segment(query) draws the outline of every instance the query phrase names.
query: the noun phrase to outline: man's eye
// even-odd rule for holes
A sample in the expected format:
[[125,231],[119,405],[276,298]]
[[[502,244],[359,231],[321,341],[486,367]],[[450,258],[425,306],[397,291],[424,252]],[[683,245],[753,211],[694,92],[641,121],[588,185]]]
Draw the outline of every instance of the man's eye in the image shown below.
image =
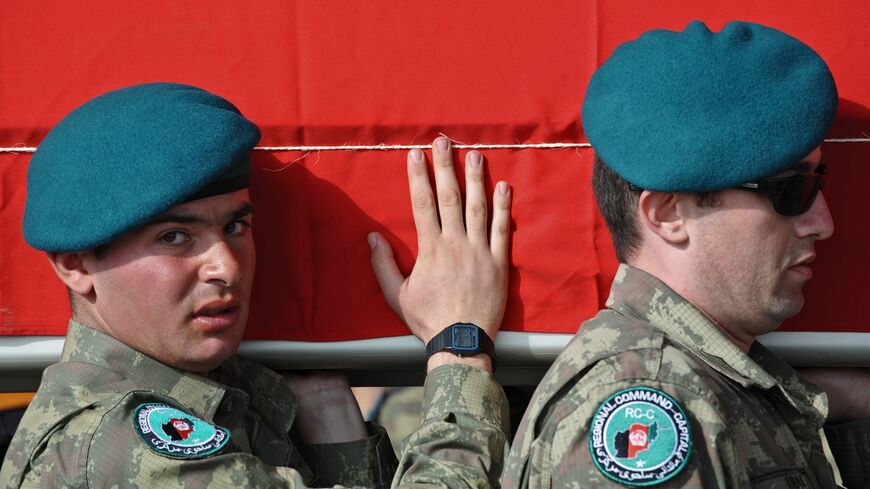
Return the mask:
[[189,238],[185,233],[178,231],[170,231],[163,234],[159,237],[159,241],[163,244],[176,246],[185,243]]
[[225,234],[230,235],[238,235],[242,234],[247,231],[250,227],[250,223],[246,221],[242,220],[237,220],[239,221],[234,221],[226,225],[224,229]]

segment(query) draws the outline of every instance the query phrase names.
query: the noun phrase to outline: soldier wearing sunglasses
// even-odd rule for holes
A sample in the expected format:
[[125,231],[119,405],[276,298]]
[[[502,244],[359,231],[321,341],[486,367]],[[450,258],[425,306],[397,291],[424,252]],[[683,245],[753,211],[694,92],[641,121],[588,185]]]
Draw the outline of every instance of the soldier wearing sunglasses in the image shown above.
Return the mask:
[[[514,441],[502,481],[505,487],[578,487],[807,488],[868,487],[870,470],[870,423],[853,420],[867,413],[840,388],[830,397],[755,340],[758,336],[775,330],[804,307],[803,287],[811,277],[817,242],[830,238],[835,228],[822,189],[825,177],[821,146],[836,113],[838,97],[832,74],[822,59],[804,43],[778,30],[752,23],[732,22],[716,33],[699,21],[680,32],[656,30],[617,48],[591,79],[583,108],[583,128],[596,153],[593,175],[594,194],[612,235],[620,264],[606,308],[585,323],[538,387]],[[816,380],[828,380],[824,373],[812,372]]]

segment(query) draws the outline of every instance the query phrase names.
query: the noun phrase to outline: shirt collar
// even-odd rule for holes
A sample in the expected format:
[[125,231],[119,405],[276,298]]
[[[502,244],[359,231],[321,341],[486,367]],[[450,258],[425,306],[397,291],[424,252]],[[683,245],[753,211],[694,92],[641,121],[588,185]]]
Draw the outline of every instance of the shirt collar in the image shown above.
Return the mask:
[[179,400],[198,417],[212,419],[226,392],[225,387],[207,378],[173,368],[148,357],[111,336],[92,328],[71,320],[60,361],[84,362],[98,365],[121,374],[125,378],[132,380],[143,388]]
[[766,390],[776,386],[793,406],[803,412],[811,412],[824,418],[827,414],[827,400],[825,394],[817,387],[799,377],[792,367],[785,363],[756,341],[747,355],[730,341],[713,321],[660,280],[644,271],[621,263],[614,280],[607,306],[615,311],[644,320],[723,375],[744,386],[756,385]]
[[80,361],[95,364],[116,372],[149,390],[179,400],[198,417],[212,420],[220,408],[223,414],[243,412],[246,405],[250,404],[267,422],[286,431],[292,426],[296,411],[296,400],[291,390],[284,384],[281,376],[257,363],[235,356],[225,361],[209,374],[208,378],[173,368],[141,353],[111,336],[71,320],[62,355],[61,361]]
[[823,421],[827,418],[829,409],[827,396],[821,388],[803,378],[787,363],[771,352],[757,341],[752,344],[749,354],[756,362],[760,366],[773,377],[791,404],[801,412],[812,414]]
[[250,405],[269,423],[283,431],[289,431],[293,423],[297,408],[297,404],[295,396],[289,387],[285,384],[282,376],[253,361],[240,357],[233,357],[208,374],[210,378],[234,390],[244,392],[250,401]]

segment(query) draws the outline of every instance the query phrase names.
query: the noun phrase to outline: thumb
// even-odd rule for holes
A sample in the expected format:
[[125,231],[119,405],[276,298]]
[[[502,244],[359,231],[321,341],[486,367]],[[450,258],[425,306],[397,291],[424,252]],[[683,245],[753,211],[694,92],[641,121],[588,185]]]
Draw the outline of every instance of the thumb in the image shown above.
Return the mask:
[[386,240],[378,232],[372,232],[367,237],[369,245],[371,249],[371,264],[376,278],[387,303],[404,322],[404,316],[402,313],[399,300],[399,293],[405,278],[400,271],[393,256],[392,248]]

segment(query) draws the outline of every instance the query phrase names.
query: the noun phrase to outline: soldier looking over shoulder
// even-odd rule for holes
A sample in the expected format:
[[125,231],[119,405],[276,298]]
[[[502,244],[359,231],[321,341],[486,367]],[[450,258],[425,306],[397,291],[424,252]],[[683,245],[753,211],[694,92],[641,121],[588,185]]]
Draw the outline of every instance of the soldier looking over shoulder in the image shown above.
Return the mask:
[[[595,196],[613,237],[621,264],[605,309],[585,323],[539,385],[514,441],[502,481],[505,487],[579,487],[808,488],[869,487],[870,427],[866,420],[826,426],[829,411],[827,395],[756,341],[756,336],[776,330],[784,320],[798,313],[804,304],[803,286],[811,277],[816,242],[831,237],[834,227],[822,190],[826,171],[820,147],[836,113],[838,98],[833,78],[823,60],[809,47],[783,32],[757,24],[734,22],[715,33],[696,21],[681,32],[655,30],[617,48],[591,79],[582,110],[583,127],[596,153],[593,181]],[[868,418],[866,404],[855,414]]]
[[[73,314],[60,362],[46,369],[38,392],[22,420],[0,470],[0,487],[116,487],[121,488],[226,487],[389,486],[397,465],[389,439],[379,426],[365,425],[345,380],[330,375],[285,379],[257,363],[234,356],[245,331],[255,258],[252,230],[254,212],[249,197],[250,152],[260,137],[259,130],[226,100],[195,87],[160,82],[116,90],[91,100],[64,118],[41,143],[29,166],[24,235],[30,245],[45,252],[58,277],[69,289]],[[387,298],[418,336],[427,341],[453,322],[476,323],[474,333],[494,338],[501,323],[506,294],[510,189],[501,181],[493,198],[493,236],[488,236],[481,155],[469,153],[467,167],[468,232],[462,226],[462,203],[459,196],[448,140],[441,138],[433,145],[443,233],[421,151],[412,152],[408,172],[421,252],[410,279],[403,279],[390,259],[389,247],[379,234],[370,236],[374,264]],[[409,446],[415,457],[393,481],[395,487],[414,482],[443,487],[473,486],[480,475],[463,469],[463,462],[498,474],[506,443],[506,402],[500,387],[492,381],[490,357],[484,351],[468,359],[441,352],[430,357],[426,405],[419,444]],[[481,449],[472,441],[489,440]],[[491,459],[478,454],[498,451]]]

